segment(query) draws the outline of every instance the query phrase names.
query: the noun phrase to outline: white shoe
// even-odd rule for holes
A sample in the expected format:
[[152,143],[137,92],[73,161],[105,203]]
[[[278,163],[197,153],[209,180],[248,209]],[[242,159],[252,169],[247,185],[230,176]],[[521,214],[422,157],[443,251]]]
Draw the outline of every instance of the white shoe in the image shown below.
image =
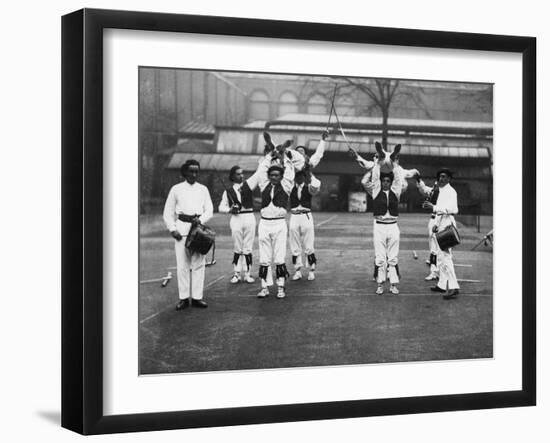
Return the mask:
[[299,271],[296,271],[294,275],[292,276],[291,280],[296,281],[302,279],[302,275],[301,271],[297,270]]
[[428,265],[432,264],[431,263],[430,259],[426,259],[425,263]]
[[391,285],[390,288],[390,292],[395,295],[398,295],[399,293],[399,291],[397,287],[393,285]]
[[244,280],[245,282],[250,284],[255,282],[255,279],[253,278],[248,274],[246,276],[245,274]]
[[235,284],[240,282],[240,278],[238,274],[236,272],[232,277],[230,281],[231,284]]
[[384,290],[382,285],[378,286],[376,290],[376,294],[379,295],[383,294]]
[[308,281],[312,281],[315,280],[315,275],[313,271],[310,271],[307,278]]
[[425,281],[429,281],[438,280],[438,276],[434,273],[433,272],[431,273],[426,277],[425,276]]
[[285,292],[285,288],[283,286],[279,286],[278,288],[277,297],[278,298],[280,299],[285,298],[286,294]]
[[268,288],[262,288],[260,292],[257,295],[258,298],[264,298],[268,296],[269,295],[269,291]]

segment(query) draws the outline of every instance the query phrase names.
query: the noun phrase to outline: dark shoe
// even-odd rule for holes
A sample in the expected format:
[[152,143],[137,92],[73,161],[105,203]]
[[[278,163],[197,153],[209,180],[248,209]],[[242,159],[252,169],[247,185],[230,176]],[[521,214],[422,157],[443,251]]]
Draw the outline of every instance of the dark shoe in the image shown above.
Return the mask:
[[200,300],[194,299],[192,301],[192,305],[193,307],[206,308],[208,307],[208,305],[204,300]]
[[187,308],[188,306],[189,308],[189,299],[180,299],[176,306],[176,311],[179,311]]
[[430,290],[434,292],[445,293],[446,293],[446,291],[437,286],[433,286],[435,287],[431,287]]
[[459,290],[457,289],[453,289],[455,290],[451,290],[448,294],[443,295],[443,297],[445,300],[456,299],[459,293]]

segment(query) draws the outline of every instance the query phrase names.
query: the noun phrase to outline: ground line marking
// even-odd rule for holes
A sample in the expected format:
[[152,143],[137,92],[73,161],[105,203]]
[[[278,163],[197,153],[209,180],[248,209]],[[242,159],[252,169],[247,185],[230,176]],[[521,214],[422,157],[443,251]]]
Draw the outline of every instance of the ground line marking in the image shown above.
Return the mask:
[[319,227],[335,219],[338,215],[337,214],[315,225],[317,226],[314,227]]
[[[140,320],[140,324],[144,323],[145,321],[149,320],[170,309],[171,308],[167,307],[155,313],[150,315],[144,319]],[[224,275],[221,275],[216,279],[206,285],[205,285],[204,289],[205,289],[213,285],[218,282],[222,279],[228,276]]]

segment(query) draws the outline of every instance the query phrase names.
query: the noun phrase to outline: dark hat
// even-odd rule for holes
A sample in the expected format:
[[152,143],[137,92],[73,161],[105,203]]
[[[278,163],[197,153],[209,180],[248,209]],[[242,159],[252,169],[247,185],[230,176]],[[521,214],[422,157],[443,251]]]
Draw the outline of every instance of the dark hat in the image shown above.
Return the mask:
[[446,174],[451,178],[452,178],[453,174],[451,170],[447,168],[444,167],[439,169],[436,174],[436,179],[438,179],[441,173],[445,173]]
[[282,175],[284,172],[284,168],[281,166],[276,164],[271,166],[270,166],[267,172],[268,174],[268,175],[273,171],[279,171]]

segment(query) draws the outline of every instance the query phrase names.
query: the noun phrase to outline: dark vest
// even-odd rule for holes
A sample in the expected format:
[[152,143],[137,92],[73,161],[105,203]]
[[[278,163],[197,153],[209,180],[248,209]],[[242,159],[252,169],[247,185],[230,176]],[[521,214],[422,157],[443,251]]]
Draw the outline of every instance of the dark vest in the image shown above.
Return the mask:
[[[397,197],[390,189],[389,194],[389,198],[386,197],[386,193],[381,190],[377,196],[373,201],[373,216],[384,216],[388,210],[391,216],[398,217],[398,204],[399,202]],[[389,204],[387,203],[389,199]]]
[[[275,188],[273,199],[273,205],[279,207],[286,209],[288,202],[288,194],[284,190],[281,184],[277,184]],[[272,200],[271,197],[271,190],[273,186],[269,183],[262,192],[262,200],[261,207],[262,209],[268,206]]]
[[430,193],[429,197],[429,201],[435,205],[437,202],[437,201],[439,194],[439,187],[436,185],[435,184]]
[[306,208],[311,209],[311,204],[312,196],[309,190],[309,186],[306,184],[304,184],[301,194],[301,198],[298,200],[298,189],[296,185],[293,188],[290,195],[290,207],[295,208],[301,205]]
[[[241,193],[241,198],[240,202],[243,208],[249,209],[253,207],[253,195],[252,191],[248,185],[246,181],[242,184],[240,195]],[[236,192],[232,186],[231,188],[227,189],[228,194],[231,201],[231,204],[239,202]]]

